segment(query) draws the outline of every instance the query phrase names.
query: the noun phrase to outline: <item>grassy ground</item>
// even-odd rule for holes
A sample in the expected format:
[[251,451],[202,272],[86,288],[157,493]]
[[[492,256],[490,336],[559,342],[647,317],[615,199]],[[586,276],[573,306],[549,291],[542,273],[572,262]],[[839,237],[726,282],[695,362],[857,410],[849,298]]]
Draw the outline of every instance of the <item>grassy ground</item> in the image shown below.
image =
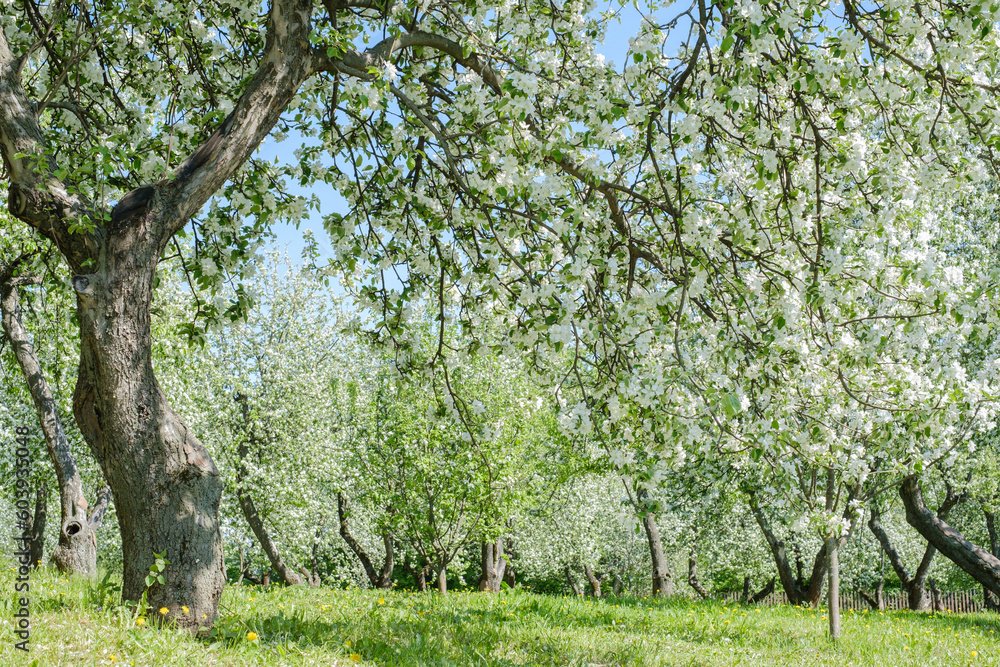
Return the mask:
[[909,666],[1000,665],[1000,616],[983,614],[847,613],[843,619],[844,638],[836,645],[827,640],[825,614],[794,607],[759,608],[683,600],[558,598],[520,592],[491,595],[475,593],[425,594],[348,590],[227,587],[216,637],[200,641],[185,633],[136,625],[131,610],[105,602],[96,586],[43,571],[33,575],[31,655],[15,650],[11,626],[13,585],[9,570],[0,580],[3,591],[0,665],[127,665],[146,666],[183,665],[531,665],[836,665]]

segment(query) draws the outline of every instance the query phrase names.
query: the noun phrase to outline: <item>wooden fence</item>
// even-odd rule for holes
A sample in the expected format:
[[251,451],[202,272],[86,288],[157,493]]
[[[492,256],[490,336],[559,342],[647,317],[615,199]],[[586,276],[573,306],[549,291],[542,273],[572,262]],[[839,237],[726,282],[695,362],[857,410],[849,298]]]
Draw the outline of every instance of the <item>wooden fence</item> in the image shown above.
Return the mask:
[[[981,591],[960,591],[958,592],[941,592],[941,598],[944,608],[952,612],[959,612],[968,613],[981,611],[983,607],[983,596]],[[854,610],[858,611],[872,609],[865,600],[855,591],[841,591],[840,596],[840,609],[845,610]],[[882,592],[886,610],[905,610],[909,608],[905,592],[900,591]],[[775,592],[767,596],[760,604],[771,606],[779,604],[787,604],[787,595]],[[723,600],[732,603],[738,602],[741,598],[741,594],[737,592],[723,594]],[[826,605],[826,599],[825,595],[821,605]]]

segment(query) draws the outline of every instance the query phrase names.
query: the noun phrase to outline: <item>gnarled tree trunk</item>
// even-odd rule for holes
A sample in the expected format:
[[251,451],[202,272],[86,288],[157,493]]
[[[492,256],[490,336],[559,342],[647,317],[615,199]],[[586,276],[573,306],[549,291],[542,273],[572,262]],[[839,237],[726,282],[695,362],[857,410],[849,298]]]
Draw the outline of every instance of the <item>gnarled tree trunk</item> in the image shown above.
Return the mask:
[[688,583],[703,600],[709,597],[709,593],[700,583],[697,576],[696,569],[697,565],[696,560],[696,555],[694,549],[692,549],[689,557],[688,578]]
[[584,570],[585,576],[591,588],[591,595],[596,598],[601,598],[602,590],[603,577],[597,577],[590,565],[584,564]]
[[907,522],[913,527],[938,550],[995,595],[1000,595],[1000,558],[965,539],[963,535],[953,528],[927,508],[922,496],[919,480],[914,475],[903,480],[899,488],[899,492],[905,506]]
[[21,81],[22,59],[14,55],[0,30],[0,151],[10,186],[7,206],[13,215],[55,243],[74,275],[81,348],[80,368],[74,398],[74,415],[114,494],[123,547],[123,599],[139,600],[146,591],[145,578],[156,553],[165,553],[170,564],[163,573],[165,583],[150,587],[147,601],[155,608],[167,607],[169,614],[154,616],[193,630],[214,623],[225,579],[218,514],[222,485],[217,468],[205,448],[170,407],[155,378],[151,361],[150,308],[157,265],[170,241],[245,162],[269,132],[300,87],[326,60],[314,56],[309,38],[313,8],[311,0],[273,0],[259,64],[230,113],[206,142],[160,181],[131,190],[109,211],[89,199],[60,172],[39,126],[34,103],[28,98]]
[[[60,495],[60,527],[57,548],[53,551],[52,558],[59,570],[65,573],[93,577],[97,575],[96,556],[96,529],[101,525],[87,516],[88,506],[83,490],[83,485],[75,459],[60,419],[56,405],[22,320],[18,286],[36,280],[12,276],[13,266],[0,269],[0,305],[3,328],[23,374],[37,412],[49,456],[55,471]],[[39,546],[38,554],[33,554],[33,562],[37,564],[42,556]],[[44,530],[44,513],[38,524]]]

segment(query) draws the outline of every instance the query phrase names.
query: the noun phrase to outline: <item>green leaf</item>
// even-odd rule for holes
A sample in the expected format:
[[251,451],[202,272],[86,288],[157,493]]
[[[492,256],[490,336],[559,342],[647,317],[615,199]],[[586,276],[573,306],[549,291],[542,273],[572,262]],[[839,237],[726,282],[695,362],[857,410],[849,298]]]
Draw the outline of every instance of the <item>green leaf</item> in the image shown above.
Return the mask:
[[737,396],[733,394],[726,394],[722,400],[722,406],[725,412],[726,416],[730,418],[734,417],[741,412],[742,408],[741,402]]

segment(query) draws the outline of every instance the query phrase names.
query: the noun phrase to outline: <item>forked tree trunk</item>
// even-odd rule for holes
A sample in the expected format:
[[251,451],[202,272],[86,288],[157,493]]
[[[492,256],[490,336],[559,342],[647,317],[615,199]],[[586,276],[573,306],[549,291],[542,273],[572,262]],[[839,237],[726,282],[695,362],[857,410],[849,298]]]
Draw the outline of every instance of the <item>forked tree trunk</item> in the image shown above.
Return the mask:
[[899,492],[905,506],[907,522],[942,553],[993,594],[1000,596],[1000,558],[965,539],[963,535],[953,528],[927,508],[922,496],[919,480],[915,477],[908,477],[900,484]]
[[481,574],[478,584],[478,589],[483,592],[500,592],[501,586],[507,567],[507,562],[504,556],[502,538],[498,537],[493,541],[484,541],[481,545]]
[[[392,587],[392,577],[394,566],[394,541],[392,535],[387,531],[382,534],[385,551],[385,557],[381,570],[377,572],[368,554],[352,535],[349,526],[349,506],[347,498],[341,491],[337,495],[339,524],[339,533],[360,561],[372,586],[378,589],[387,589]],[[422,586],[420,590],[425,590]]]
[[[0,277],[0,304],[3,328],[23,374],[38,415],[49,457],[53,464],[59,489],[60,503],[60,524],[58,545],[53,552],[52,559],[61,572],[89,577],[97,576],[95,530],[101,526],[101,521],[94,522],[87,516],[88,506],[83,490],[83,486],[73,453],[60,419],[56,405],[22,320],[18,286],[35,280],[14,278],[8,269],[2,269]],[[37,563],[41,558],[40,550],[33,562]]]
[[754,493],[748,494],[750,507],[772,553],[780,581],[791,605],[808,605],[816,609],[821,599],[828,561],[826,542],[821,546],[814,560],[811,576],[807,585],[796,577],[788,560],[784,543],[775,536],[765,515],[757,501]]
[[[927,578],[937,550],[933,544],[928,543],[916,571],[911,576],[880,522],[881,514],[877,501],[873,500],[868,526],[877,539],[907,594],[908,608],[913,611],[928,611],[931,606],[931,598],[926,587]],[[937,517],[943,521],[957,503],[961,501],[961,496],[955,494],[949,484],[946,498],[937,511]]]

